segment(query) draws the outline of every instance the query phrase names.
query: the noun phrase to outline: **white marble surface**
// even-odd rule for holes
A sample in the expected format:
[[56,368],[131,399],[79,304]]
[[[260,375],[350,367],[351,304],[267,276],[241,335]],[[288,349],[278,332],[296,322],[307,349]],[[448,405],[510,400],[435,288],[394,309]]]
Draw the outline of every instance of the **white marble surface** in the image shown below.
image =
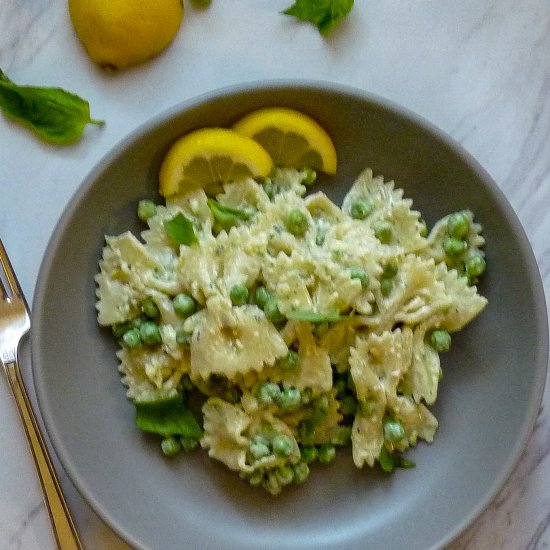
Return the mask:
[[[550,286],[550,8],[547,0],[418,0],[414,2],[358,0],[351,16],[330,38],[322,38],[314,28],[279,14],[292,0],[213,0],[210,10],[194,10],[187,0],[184,24],[170,49],[153,61],[119,74],[106,74],[90,63],[73,32],[64,0],[0,0],[0,67],[18,83],[62,86],[89,99],[94,116],[108,121],[103,129],[90,128],[81,143],[69,148],[56,148],[39,143],[28,132],[0,117],[0,232],[28,298],[31,302],[42,255],[58,217],[85,175],[107,150],[139,124],[174,104],[207,91],[243,81],[302,77],[346,83],[385,97],[415,111],[453,136],[468,149],[498,182],[518,214],[532,243],[548,294]],[[548,387],[535,430],[512,476],[492,504],[464,534],[449,547],[453,550],[550,549],[550,396]],[[4,377],[0,382],[0,550],[47,550],[55,547],[31,460]],[[121,549],[127,546],[89,509],[62,472],[60,477],[84,543],[91,549]],[[23,347],[22,367],[32,393],[28,346]]]

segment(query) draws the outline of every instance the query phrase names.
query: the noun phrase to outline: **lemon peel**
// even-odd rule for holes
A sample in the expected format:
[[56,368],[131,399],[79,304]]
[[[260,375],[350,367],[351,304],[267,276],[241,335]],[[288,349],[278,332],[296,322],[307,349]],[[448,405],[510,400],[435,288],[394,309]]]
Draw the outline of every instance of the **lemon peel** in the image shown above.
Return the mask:
[[207,190],[219,188],[220,184],[251,178],[264,177],[268,175],[273,165],[272,159],[262,146],[252,139],[225,128],[203,128],[185,135],[173,144],[164,158],[159,175],[159,188],[161,195],[166,197],[180,193],[188,193],[200,188]]
[[78,36],[91,59],[103,67],[119,69],[141,62],[160,53],[172,42],[180,26],[184,11],[182,0],[142,0],[138,2],[131,0],[69,0],[68,4],[71,21]]
[[281,107],[259,109],[246,115],[233,125],[233,130],[243,135],[254,139],[264,147],[272,157],[275,165],[296,168],[311,167],[333,175],[337,168],[337,155],[333,142],[329,135],[319,123],[304,113],[292,109]]

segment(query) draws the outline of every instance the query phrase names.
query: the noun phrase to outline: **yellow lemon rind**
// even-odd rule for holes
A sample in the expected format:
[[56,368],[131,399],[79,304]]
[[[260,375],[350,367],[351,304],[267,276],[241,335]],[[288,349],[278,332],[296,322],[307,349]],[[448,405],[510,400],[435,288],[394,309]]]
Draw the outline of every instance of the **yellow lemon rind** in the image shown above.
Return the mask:
[[307,140],[311,149],[319,153],[323,163],[322,170],[330,175],[336,173],[337,167],[337,153],[332,140],[324,128],[314,119],[303,113],[292,109],[281,107],[265,108],[254,111],[243,117],[233,125],[233,130],[245,136],[252,138],[268,128],[273,128],[286,133],[296,134]]
[[[208,160],[215,157],[226,157],[231,159],[234,164],[241,164],[247,167],[250,172],[250,178],[266,177],[271,171],[273,162],[270,156],[261,145],[252,139],[225,128],[203,128],[184,135],[171,146],[162,163],[159,174],[159,191],[162,196],[172,196],[180,192],[180,185],[185,179],[185,169],[194,159],[201,158]],[[202,182],[190,182],[194,188],[229,182],[205,178]],[[192,189],[187,187],[184,192],[188,192]]]

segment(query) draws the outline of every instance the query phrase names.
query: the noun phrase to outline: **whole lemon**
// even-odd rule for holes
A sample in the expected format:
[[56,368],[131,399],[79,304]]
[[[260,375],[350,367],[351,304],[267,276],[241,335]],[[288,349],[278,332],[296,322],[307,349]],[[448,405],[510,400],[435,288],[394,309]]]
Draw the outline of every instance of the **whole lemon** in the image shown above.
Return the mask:
[[143,61],[158,54],[170,44],[179,28],[183,15],[183,0],[69,0],[69,13],[76,32],[91,58],[103,67],[114,68],[123,68]]

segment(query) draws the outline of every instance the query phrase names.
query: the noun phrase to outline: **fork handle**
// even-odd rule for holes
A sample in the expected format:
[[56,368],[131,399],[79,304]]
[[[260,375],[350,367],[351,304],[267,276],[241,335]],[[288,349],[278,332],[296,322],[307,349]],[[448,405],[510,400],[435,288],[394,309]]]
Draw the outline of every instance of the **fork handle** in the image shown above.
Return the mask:
[[40,483],[42,487],[46,505],[50,518],[58,548],[62,550],[82,550],[83,548],[77,533],[48,452],[30,402],[17,361],[5,364],[9,383],[21,417],[37,470]]

